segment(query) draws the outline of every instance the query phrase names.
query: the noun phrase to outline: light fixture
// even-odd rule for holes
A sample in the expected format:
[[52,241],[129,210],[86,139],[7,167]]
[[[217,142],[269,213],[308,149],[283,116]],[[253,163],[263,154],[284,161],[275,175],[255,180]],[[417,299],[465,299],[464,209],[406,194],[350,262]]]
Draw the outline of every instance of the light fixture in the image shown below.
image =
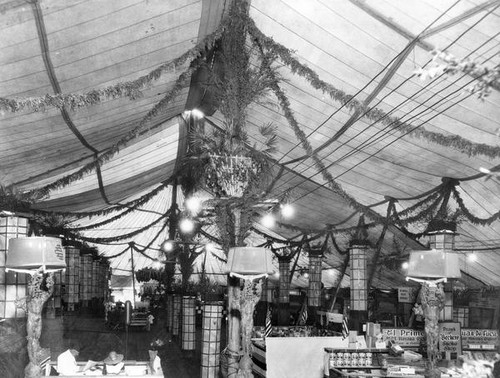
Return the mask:
[[192,109],[191,112],[192,116],[199,119],[204,118],[205,115],[204,114],[201,110],[194,108],[196,109]]
[[403,262],[401,266],[403,270],[404,268],[404,270],[408,269],[409,265],[409,263],[407,262]]
[[428,282],[434,284],[441,282],[446,282],[448,278],[460,278],[461,274],[459,264],[458,254],[440,250],[433,249],[431,250],[418,250],[410,251],[410,256],[407,276],[407,280],[413,280],[419,282]]
[[271,251],[265,248],[259,247],[234,247],[229,249],[227,262],[228,272],[230,276],[234,276],[240,278],[253,280],[259,278],[266,277],[270,274],[274,274],[274,269],[272,263],[272,258]]
[[180,220],[179,225],[179,229],[182,233],[187,234],[191,233],[193,232],[195,228],[195,224],[193,220],[188,218],[184,218]]
[[304,272],[303,275],[304,278],[307,279],[309,278],[309,273],[308,272]]
[[44,273],[66,269],[65,256],[65,251],[62,246],[60,238],[51,237],[23,237],[9,240],[9,247],[6,264],[6,271],[12,270],[13,271],[32,274],[40,269]]
[[168,253],[173,251],[175,247],[175,242],[171,240],[165,240],[161,245],[160,249],[165,252]]
[[274,227],[275,223],[275,219],[273,215],[271,213],[267,213],[262,217],[261,222],[262,225],[267,228],[271,228]]
[[284,218],[290,218],[294,215],[295,211],[294,207],[289,203],[285,203],[280,206],[281,213]]
[[200,199],[200,198],[194,196],[187,198],[185,201],[185,206],[188,211],[192,214],[195,215],[199,213],[201,211],[202,207],[202,203]]
[[471,253],[467,255],[467,260],[470,262],[476,262],[477,260],[477,255],[475,253]]

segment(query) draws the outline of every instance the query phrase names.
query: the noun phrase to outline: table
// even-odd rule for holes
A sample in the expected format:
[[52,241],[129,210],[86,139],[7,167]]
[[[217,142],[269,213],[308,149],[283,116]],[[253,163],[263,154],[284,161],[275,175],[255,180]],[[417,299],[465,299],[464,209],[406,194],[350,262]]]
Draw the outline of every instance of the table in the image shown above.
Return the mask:
[[[124,369],[118,374],[109,374],[106,376],[115,377],[146,378],[165,378],[161,371],[157,372],[153,372],[149,361],[124,360]],[[102,363],[98,364],[98,369],[94,371],[90,371],[78,373],[75,375],[60,375],[57,377],[70,378],[79,378],[91,376],[102,376]],[[77,362],[77,363],[81,370],[86,364],[86,362]],[[49,366],[57,367],[57,362],[55,361],[51,361]],[[55,377],[57,376],[46,375],[46,377]]]

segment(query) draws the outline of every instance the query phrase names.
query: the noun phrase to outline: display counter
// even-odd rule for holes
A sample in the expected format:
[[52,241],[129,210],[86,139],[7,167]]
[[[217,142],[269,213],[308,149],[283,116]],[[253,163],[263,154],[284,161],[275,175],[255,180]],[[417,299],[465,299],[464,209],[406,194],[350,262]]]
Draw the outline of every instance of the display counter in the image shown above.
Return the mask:
[[[107,374],[107,376],[138,378],[144,377],[149,378],[164,378],[162,371],[153,371],[149,361],[144,361],[124,360],[124,367],[119,374]],[[69,378],[79,378],[87,376],[103,376],[103,363],[98,363],[94,368],[72,375],[59,375],[58,377]],[[86,362],[77,362],[77,363],[81,371],[86,366]],[[57,366],[57,362],[51,361],[49,366],[56,368]],[[56,377],[49,374],[51,369],[47,369],[46,376],[49,377]]]
[[[305,377],[316,378],[323,378],[325,371],[325,358],[328,358],[323,349],[328,347],[337,348],[347,348],[349,343],[348,338],[336,337],[269,337],[264,340],[260,339],[253,340],[254,364],[254,373],[260,377],[273,378],[301,378]],[[358,342],[361,347],[367,347],[363,336],[358,336]]]

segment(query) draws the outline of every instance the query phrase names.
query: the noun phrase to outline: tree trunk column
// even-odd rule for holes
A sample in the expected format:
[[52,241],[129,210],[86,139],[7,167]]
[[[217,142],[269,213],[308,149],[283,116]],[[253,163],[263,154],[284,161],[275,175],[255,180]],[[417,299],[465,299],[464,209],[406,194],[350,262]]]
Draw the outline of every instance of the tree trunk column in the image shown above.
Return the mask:
[[362,325],[366,322],[368,317],[367,310],[368,295],[367,278],[368,278],[366,252],[367,254],[367,245],[361,244],[353,244],[350,248],[349,252],[350,256],[350,304],[349,323],[350,329],[362,332]]
[[278,256],[279,266],[279,294],[278,317],[278,325],[283,326],[288,326],[290,322],[290,299],[289,295],[290,289],[290,256]]
[[309,251],[309,275],[308,298],[307,296],[309,310],[312,318],[314,322],[316,322],[317,312],[321,305],[321,287],[322,261],[323,253],[321,249],[313,249]]
[[219,373],[221,333],[222,314],[223,306],[222,301],[203,304],[202,334],[201,359],[201,378],[217,378]]

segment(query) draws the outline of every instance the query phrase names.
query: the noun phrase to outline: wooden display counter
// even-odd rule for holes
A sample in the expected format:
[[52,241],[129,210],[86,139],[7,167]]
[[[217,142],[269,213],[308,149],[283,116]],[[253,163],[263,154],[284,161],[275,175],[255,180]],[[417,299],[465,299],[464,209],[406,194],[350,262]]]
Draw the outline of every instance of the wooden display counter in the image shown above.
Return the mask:
[[[124,360],[124,367],[119,374],[107,374],[107,376],[116,377],[145,378],[164,378],[163,372],[153,372],[150,364],[148,361],[144,361]],[[58,377],[69,378],[79,378],[87,376],[103,376],[102,363],[96,365],[96,368],[92,370],[88,370],[84,372],[79,372],[74,375],[59,375]],[[85,367],[86,363],[84,362],[77,362],[77,363],[81,370]],[[56,368],[58,363],[52,360],[49,365]],[[46,377],[56,377],[51,375],[46,375]],[[50,374],[50,370],[46,373]]]

